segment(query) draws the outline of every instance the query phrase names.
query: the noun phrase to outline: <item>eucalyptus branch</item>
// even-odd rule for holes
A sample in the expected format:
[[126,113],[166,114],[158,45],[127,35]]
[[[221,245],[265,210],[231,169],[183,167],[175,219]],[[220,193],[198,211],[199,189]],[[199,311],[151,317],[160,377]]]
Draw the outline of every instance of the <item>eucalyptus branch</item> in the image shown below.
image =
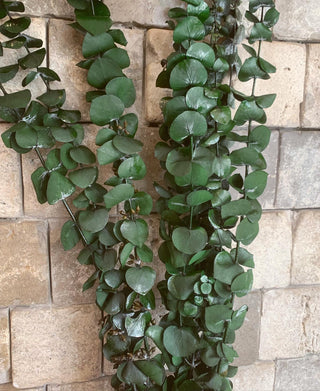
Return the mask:
[[[167,378],[168,389],[179,390],[195,389],[222,391],[233,389],[231,379],[238,369],[231,365],[237,354],[232,346],[235,339],[235,331],[241,327],[248,309],[246,305],[238,309],[233,309],[235,296],[242,297],[251,290],[253,279],[253,256],[242,245],[251,244],[258,232],[262,208],[257,200],[266,186],[267,177],[265,161],[261,153],[269,142],[270,130],[261,124],[252,130],[253,122],[266,123],[265,109],[273,103],[275,95],[255,97],[256,78],[269,78],[268,74],[276,69],[260,57],[262,40],[271,40],[271,28],[279,17],[272,0],[250,0],[250,8],[245,17],[254,23],[248,43],[259,41],[258,53],[248,45],[243,46],[253,57],[242,64],[236,49],[244,34],[244,29],[237,18],[239,1],[227,0],[207,3],[203,1],[183,0],[188,3],[187,10],[178,7],[170,10],[169,16],[175,20],[173,37],[175,52],[169,56],[164,69],[158,78],[157,86],[173,89],[173,97],[165,100],[163,107],[164,121],[160,134],[163,141],[156,145],[156,155],[165,169],[166,188],[156,188],[159,193],[158,209],[161,214],[161,235],[164,241],[159,250],[159,257],[166,264],[167,278],[159,284],[164,304],[169,312],[160,322],[161,348],[163,358],[172,374]],[[231,77],[234,70],[238,73],[238,78],[243,81],[254,79],[251,97],[232,88]],[[239,135],[238,128],[248,122],[248,134],[244,136]],[[240,104],[233,119],[230,111],[236,99]],[[229,190],[232,186],[239,194],[239,199],[232,200]],[[254,14],[263,7],[271,9],[265,14],[262,10],[260,21]],[[233,143],[246,145],[231,151],[230,147]],[[236,169],[242,166],[246,167],[244,177]],[[224,84],[228,73],[230,84]],[[235,229],[235,234],[229,230]]]

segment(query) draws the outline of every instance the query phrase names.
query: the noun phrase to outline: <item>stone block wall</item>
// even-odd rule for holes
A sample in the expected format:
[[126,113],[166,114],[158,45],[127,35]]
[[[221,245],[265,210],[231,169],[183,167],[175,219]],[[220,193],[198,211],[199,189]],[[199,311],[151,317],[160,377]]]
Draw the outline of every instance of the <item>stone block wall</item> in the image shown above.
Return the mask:
[[[276,103],[268,112],[272,135],[267,154],[269,173],[269,184],[262,201],[264,210],[259,237],[250,247],[255,256],[256,265],[254,290],[249,296],[237,302],[249,304],[249,314],[244,326],[238,334],[237,343],[239,371],[234,381],[234,391],[320,391],[320,242],[318,238],[320,229],[320,41],[320,5],[318,0],[275,0],[282,19],[274,29],[274,43],[263,44],[263,56],[277,66],[277,73],[269,81],[258,82],[258,93],[276,92],[278,96]],[[62,206],[38,205],[29,177],[38,164],[35,155],[29,154],[20,159],[16,153],[0,145],[0,391],[12,391],[17,388],[40,391],[94,391],[111,390],[110,383],[111,366],[102,359],[101,346],[98,336],[100,315],[94,304],[94,292],[81,293],[82,284],[92,272],[88,269],[76,263],[77,249],[65,254],[59,241],[59,230],[67,216]],[[138,98],[134,109],[140,116],[139,136],[146,143],[143,155],[149,166],[149,175],[140,183],[141,188],[154,194],[151,183],[162,178],[161,170],[153,155],[154,146],[158,140],[157,128],[162,119],[158,101],[166,92],[155,87],[155,78],[161,70],[160,62],[170,51],[172,36],[165,23],[167,9],[181,4],[180,0],[106,0],[115,21],[125,29],[132,63],[128,74],[135,82]],[[44,39],[48,49],[48,63],[60,75],[68,96],[67,107],[82,109],[84,121],[88,121],[88,108],[84,95],[88,88],[85,79],[85,72],[74,65],[81,60],[80,35],[68,26],[73,14],[66,0],[25,0],[27,13],[33,17],[32,33]],[[151,245],[156,249],[160,243],[157,234],[158,217],[154,214],[149,220],[152,227]],[[96,130],[94,126],[87,125],[87,143],[92,145]],[[164,267],[156,264],[160,280]],[[1,132],[6,129],[6,124],[0,123]],[[244,91],[248,86],[236,85]]]

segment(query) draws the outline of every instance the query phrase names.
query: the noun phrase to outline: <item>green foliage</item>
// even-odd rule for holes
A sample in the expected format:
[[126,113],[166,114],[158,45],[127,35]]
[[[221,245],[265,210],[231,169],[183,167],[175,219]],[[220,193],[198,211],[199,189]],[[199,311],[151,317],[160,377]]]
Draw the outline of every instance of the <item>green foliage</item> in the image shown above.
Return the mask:
[[[254,258],[243,246],[250,244],[259,232],[259,221],[262,210],[257,198],[262,195],[267,183],[266,163],[262,153],[269,143],[270,131],[264,124],[266,120],[265,109],[272,105],[276,95],[255,96],[255,87],[257,79],[269,79],[275,68],[260,56],[262,41],[271,41],[271,27],[277,22],[279,15],[275,9],[273,1],[250,0],[246,17],[253,25],[248,43],[258,42],[258,51],[248,45],[243,45],[250,56],[242,63],[237,53],[237,46],[244,36],[244,29],[237,20],[239,2],[230,0],[209,3],[202,0],[185,0],[188,9],[178,8],[170,9],[169,16],[177,22],[169,22],[174,31],[174,53],[170,54],[157,81],[158,86],[173,89],[173,96],[163,99],[162,106],[164,122],[160,130],[161,142],[157,144],[155,154],[165,171],[165,187],[155,186],[160,197],[157,206],[161,215],[160,234],[164,241],[159,248],[159,258],[165,263],[167,272],[165,280],[160,282],[158,286],[168,312],[160,322],[160,327],[147,333],[161,351],[162,359],[170,369],[171,375],[168,379],[169,388],[176,390],[206,390],[223,391],[232,389],[231,377],[236,374],[236,367],[231,365],[237,354],[231,346],[235,339],[235,332],[243,323],[249,307],[233,308],[235,296],[243,297],[252,289]],[[252,93],[248,96],[234,89],[231,83],[234,72],[242,82],[253,82]],[[247,136],[239,132],[237,127],[247,125]],[[231,109],[235,100],[240,101],[234,116]]]

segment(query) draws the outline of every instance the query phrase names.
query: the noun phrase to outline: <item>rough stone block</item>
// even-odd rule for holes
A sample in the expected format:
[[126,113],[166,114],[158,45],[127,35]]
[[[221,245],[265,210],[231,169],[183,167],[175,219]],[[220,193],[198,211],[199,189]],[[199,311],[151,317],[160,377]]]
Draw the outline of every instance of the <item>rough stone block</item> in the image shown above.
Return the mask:
[[0,310],[0,384],[9,382],[11,379],[11,374],[10,353],[10,345],[9,322],[9,314],[7,309],[2,309],[4,310]]
[[234,363],[236,366],[240,366],[252,364],[258,359],[259,351],[259,341],[260,323],[261,301],[261,292],[257,291],[251,293],[245,297],[236,299],[234,308],[237,309],[246,304],[248,307],[248,312],[244,324],[240,329],[236,331],[236,336],[235,349],[239,356]]
[[275,370],[273,362],[258,362],[250,366],[240,367],[237,374],[233,380],[234,385],[234,389],[238,391],[273,391],[274,377],[274,372]]
[[263,301],[261,324],[260,349],[260,359],[265,360],[271,360],[277,358],[286,358],[301,357],[308,353],[320,354],[320,333],[319,329],[320,313],[320,287],[307,287],[305,288],[272,290],[264,294]]
[[49,385],[48,387],[48,391],[112,391],[113,389],[110,383],[111,379],[107,377],[106,377],[94,381],[81,383],[77,383],[61,385]]
[[263,214],[259,223],[260,227],[259,234],[252,244],[248,245],[248,249],[254,256],[255,266],[254,273],[254,289],[277,287],[285,287],[289,285],[290,281],[291,252],[292,244],[291,221],[291,216],[290,212],[269,212]]
[[289,132],[284,132],[281,137],[281,142],[279,177],[277,193],[276,206],[282,208],[315,208],[320,206],[320,179],[318,169],[320,162],[319,147],[320,149],[320,132],[305,132],[291,131]]
[[156,29],[150,29],[146,35],[146,54],[145,77],[145,110],[146,120],[151,123],[160,123],[162,120],[162,115],[160,107],[160,99],[166,96],[170,96],[170,90],[156,87],[156,81],[157,77],[163,69],[161,65],[161,60],[166,59],[169,54],[173,51],[172,46],[173,41],[172,36],[172,31]]
[[309,40],[311,41],[320,39],[320,10],[318,0],[308,0],[302,3],[300,0],[292,0],[289,2],[286,0],[276,0],[276,6],[280,13],[280,20],[275,26],[273,31],[276,38],[282,40],[293,40],[302,41]]
[[[318,102],[320,94],[320,81],[318,76],[320,68],[320,44],[313,44],[307,46],[308,51],[307,64],[306,81],[305,94],[302,115],[302,127],[309,128],[320,128],[320,110]],[[319,12],[320,15],[320,9]]]
[[269,175],[268,174],[268,179],[267,186],[263,194],[259,199],[263,209],[270,209],[274,208],[275,197],[276,191],[277,169],[278,165],[279,153],[279,132],[275,131],[272,131],[269,145],[263,153],[265,157],[267,163],[267,167],[266,171]]
[[18,222],[0,221],[0,306],[17,305],[23,305],[47,303],[49,294],[48,271],[47,227],[44,222],[36,221],[22,221]]
[[275,388],[275,391],[300,391],[307,388],[310,391],[318,391],[320,388],[320,356],[314,355],[309,355],[303,358],[288,360],[280,360],[277,362]]
[[[261,55],[267,61],[276,66],[277,70],[275,74],[271,74],[271,78],[268,80],[259,79],[256,84],[255,95],[260,95],[276,93],[277,97],[275,102],[271,108],[266,109],[266,113],[268,118],[267,123],[270,126],[283,127],[296,127],[300,126],[300,106],[303,101],[304,87],[304,79],[306,63],[306,50],[305,45],[296,43],[278,42],[263,42],[262,46]],[[251,94],[252,86],[252,81],[243,83],[237,79],[233,87],[247,94]],[[243,60],[249,56],[243,48],[239,48],[239,54]]]
[[[0,174],[1,178],[0,187],[0,217],[19,217],[22,213],[22,198],[21,175],[20,159],[18,154],[12,150],[7,148],[1,141],[0,146]],[[0,127],[0,133],[2,133],[10,127],[10,125],[2,125]]]
[[54,220],[50,222],[50,243],[51,263],[52,295],[54,304],[60,305],[64,305],[88,303],[95,303],[95,288],[82,292],[83,283],[92,275],[95,270],[94,266],[82,265],[77,261],[77,257],[83,248],[83,246],[81,242],[71,250],[67,251],[64,251],[60,239],[60,232],[65,220]]
[[44,2],[40,2],[35,0],[25,0],[24,3],[27,14],[38,16],[52,16],[69,17],[73,18],[73,7],[70,6],[66,0],[48,0]]
[[[11,383],[8,383],[0,385],[0,391],[15,391],[17,390]],[[25,389],[23,390],[25,391],[46,391],[44,386],[39,388]]]
[[94,304],[60,308],[48,307],[28,309],[17,309],[12,312],[12,373],[14,386],[18,388],[26,388],[37,387],[49,383],[58,384],[87,381],[97,378],[101,372],[101,345],[98,335],[100,312]]
[[302,211],[295,214],[294,226],[293,245],[292,284],[320,284],[320,246],[318,238],[319,238],[320,226],[320,211],[313,210],[315,211]]
[[173,7],[183,7],[183,3],[181,1],[175,0],[170,1],[170,3],[166,0],[137,0],[130,2],[123,0],[104,0],[105,4],[110,8],[112,19],[117,22],[128,23],[133,23],[133,22],[144,25],[166,26],[166,22],[168,19],[168,10]]

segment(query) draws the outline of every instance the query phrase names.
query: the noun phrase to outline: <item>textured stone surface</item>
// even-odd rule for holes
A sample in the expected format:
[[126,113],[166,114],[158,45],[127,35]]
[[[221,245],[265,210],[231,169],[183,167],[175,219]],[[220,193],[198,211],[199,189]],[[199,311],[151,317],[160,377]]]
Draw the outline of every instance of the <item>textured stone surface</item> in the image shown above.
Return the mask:
[[260,228],[258,237],[248,246],[248,250],[254,255],[254,259],[256,266],[254,270],[254,289],[277,287],[285,287],[289,285],[290,281],[291,249],[292,245],[291,218],[290,212],[272,212],[264,213],[259,223]]
[[82,285],[92,274],[95,270],[93,266],[82,265],[76,260],[83,246],[81,242],[71,250],[67,251],[64,251],[60,239],[60,232],[65,220],[54,220],[50,222],[50,243],[51,265],[52,291],[52,295],[54,304],[63,305],[70,304],[93,303],[95,302],[95,288],[82,292]]
[[166,0],[137,0],[128,2],[124,0],[104,0],[105,4],[110,8],[112,19],[117,22],[121,22],[130,23],[135,22],[144,25],[166,26],[166,20],[168,20],[168,9],[174,7],[183,6],[183,2],[176,0],[172,0],[169,2]]
[[[11,383],[8,383],[0,385],[0,391],[15,391],[17,390]],[[25,391],[46,391],[44,386],[39,388],[25,389],[23,390]]]
[[[306,78],[306,84],[304,101],[302,117],[302,126],[308,128],[320,128],[320,110],[318,102],[320,94],[320,81],[318,76],[320,69],[320,44],[313,44],[307,46],[308,52],[308,56]],[[320,13],[320,6],[319,9],[319,15]]]
[[240,367],[237,374],[233,380],[234,385],[234,389],[238,391],[273,391],[274,377],[274,362],[258,362],[250,366]]
[[293,284],[320,284],[320,245],[319,241],[320,223],[320,210],[315,210],[313,211],[303,211],[295,214],[294,225],[293,248],[292,280]]
[[292,131],[290,132],[283,132],[281,140],[281,149],[279,175],[277,194],[276,206],[283,208],[315,208],[320,206],[320,178],[318,169],[320,162],[319,148],[320,148],[320,132],[304,132]]
[[49,383],[60,384],[92,380],[100,375],[101,365],[101,344],[98,335],[100,314],[95,305],[85,305],[61,308],[48,307],[29,309],[17,309],[12,312],[12,372],[14,386],[18,388],[37,387]]
[[49,291],[48,272],[47,226],[44,222],[34,221],[22,221],[18,222],[0,221],[0,306],[15,305],[26,305],[36,303],[47,303]]
[[91,89],[86,80],[87,71],[75,65],[83,59],[81,49],[82,45],[83,35],[74,29],[64,20],[57,20],[51,19],[49,22],[49,48],[50,46],[49,59],[50,67],[60,76],[61,82],[52,83],[53,88],[65,88],[66,92],[66,102],[63,108],[75,110],[80,110],[82,114],[82,120],[86,121],[89,120],[89,104],[86,102],[85,93]]
[[260,316],[261,308],[261,292],[257,291],[258,292],[253,292],[242,298],[236,298],[235,304],[234,308],[238,309],[245,304],[248,306],[248,311],[247,316],[243,325],[236,333],[235,349],[240,357],[235,360],[235,365],[238,366],[248,365],[254,363],[258,359],[259,349]]
[[170,90],[156,87],[156,81],[157,77],[162,70],[161,61],[162,59],[166,59],[168,55],[172,52],[172,31],[156,29],[150,29],[146,35],[146,54],[145,77],[145,110],[146,120],[151,123],[159,123],[162,119],[162,115],[160,107],[160,100],[162,97],[169,96]]
[[10,345],[9,322],[9,314],[7,309],[2,309],[4,310],[0,310],[0,384],[9,382],[11,380],[10,349]]
[[264,294],[261,324],[260,351],[260,359],[265,359],[301,357],[308,353],[320,353],[320,332],[319,328],[320,316],[320,287],[304,287],[306,288],[272,290]]
[[[277,70],[275,74],[271,74],[270,80],[263,80],[259,79],[256,84],[255,95],[261,95],[273,93],[277,94],[276,100],[271,108],[266,109],[266,113],[268,118],[267,123],[270,126],[285,127],[298,127],[300,124],[300,106],[303,101],[304,87],[304,79],[306,63],[306,50],[305,45],[295,43],[277,42],[268,43],[263,41],[261,55],[267,61],[276,66]],[[251,93],[252,87],[252,81],[244,83],[237,80],[234,84],[235,88],[245,93]],[[239,53],[242,59],[248,58],[248,53],[239,47]]]
[[280,13],[280,20],[275,26],[273,31],[276,38],[283,40],[298,40],[296,41],[305,40],[320,40],[320,9],[318,0],[306,0],[302,2],[298,0],[292,0],[289,2],[286,0],[276,0],[276,6]]
[[280,359],[277,363],[275,387],[275,391],[300,391],[306,389],[310,391],[318,391],[320,388],[320,356],[310,355],[300,359],[294,359],[285,361]]
[[269,145],[263,153],[267,163],[267,167],[266,171],[269,175],[268,174],[268,179],[267,186],[263,194],[259,199],[263,209],[272,209],[274,206],[276,190],[277,170],[279,155],[278,157],[279,151],[279,132],[275,131],[272,131]]
[[140,128],[137,137],[139,139],[145,144],[141,153],[141,156],[146,164],[147,168],[147,172],[146,176],[142,180],[138,181],[136,187],[141,190],[149,193],[152,197],[155,202],[159,197],[158,193],[155,190],[153,184],[155,182],[162,183],[165,171],[161,169],[159,160],[155,158],[154,154],[155,146],[161,140],[159,136],[159,132],[158,128]]
[[112,391],[113,389],[110,384],[110,378],[106,377],[93,381],[89,382],[79,383],[60,385],[49,385],[48,387],[48,391]]
[[[31,21],[30,27],[23,32],[27,34],[36,38],[42,39],[44,43],[44,47],[46,47],[45,38],[46,40],[46,21],[43,19],[32,18]],[[4,51],[4,55],[1,59],[1,66],[11,65],[17,63],[17,60],[27,55],[26,48],[22,48],[17,50],[5,49]],[[10,93],[19,91],[23,88],[21,82],[30,71],[31,70],[23,70],[20,68],[18,73],[15,78],[4,84],[6,91]],[[46,88],[42,80],[39,77],[27,86],[30,90],[34,99],[45,92]],[[2,36],[0,33],[0,40],[5,42],[9,38]],[[45,67],[46,60],[46,56],[42,64]],[[38,49],[30,49],[33,51]]]
[[[14,151],[7,148],[1,140],[0,147],[0,174],[1,178],[0,187],[0,217],[19,217],[22,213],[21,176],[20,159],[18,154]],[[11,126],[0,124],[0,133],[2,133]]]
[[47,0],[43,2],[40,2],[36,0],[25,0],[24,2],[26,13],[37,16],[50,16],[52,15],[64,17],[73,17],[73,7],[70,6],[66,0]]

